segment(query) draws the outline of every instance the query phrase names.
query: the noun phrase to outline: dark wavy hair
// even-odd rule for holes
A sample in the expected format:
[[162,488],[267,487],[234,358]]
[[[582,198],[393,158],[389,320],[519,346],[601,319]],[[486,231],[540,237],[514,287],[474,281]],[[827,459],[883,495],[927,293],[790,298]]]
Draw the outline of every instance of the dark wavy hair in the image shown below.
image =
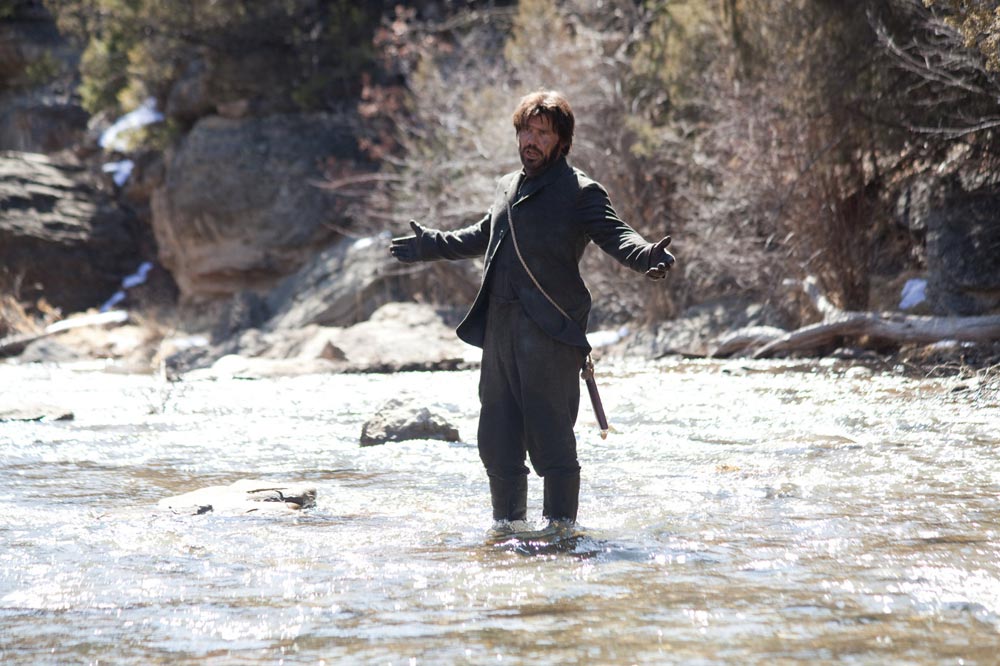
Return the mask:
[[559,92],[552,90],[542,90],[528,94],[522,98],[513,114],[512,120],[515,130],[519,131],[527,126],[529,120],[536,116],[544,116],[548,117],[559,137],[562,145],[562,156],[566,156],[569,152],[572,144],[575,122],[573,112],[567,99]]

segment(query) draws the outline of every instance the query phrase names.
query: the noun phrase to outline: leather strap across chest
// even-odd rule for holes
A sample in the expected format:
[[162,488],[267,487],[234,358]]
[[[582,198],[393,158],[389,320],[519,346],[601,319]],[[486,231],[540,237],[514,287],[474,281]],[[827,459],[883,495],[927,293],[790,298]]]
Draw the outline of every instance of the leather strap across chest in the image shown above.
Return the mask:
[[566,312],[548,293],[541,285],[525,261],[518,245],[512,213],[512,208],[509,197],[506,201],[508,220],[508,224],[516,255],[527,274],[535,286],[556,309],[567,319],[573,320]]

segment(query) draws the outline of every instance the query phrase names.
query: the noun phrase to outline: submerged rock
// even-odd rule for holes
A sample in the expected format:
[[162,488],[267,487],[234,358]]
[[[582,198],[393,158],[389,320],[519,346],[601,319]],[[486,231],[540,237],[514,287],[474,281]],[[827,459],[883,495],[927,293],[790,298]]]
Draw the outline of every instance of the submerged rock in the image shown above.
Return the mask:
[[196,515],[211,512],[241,513],[262,512],[272,512],[285,513],[315,506],[316,490],[315,486],[303,484],[288,484],[264,480],[243,479],[226,486],[211,486],[159,501],[157,507],[177,513]]
[[72,411],[54,406],[37,404],[39,405],[17,405],[0,408],[0,423],[10,421],[69,421],[75,418]]
[[363,427],[360,440],[362,446],[380,445],[390,441],[401,441],[417,439],[431,439],[451,442],[460,441],[458,430],[439,415],[431,412],[428,408],[398,399],[391,399],[380,407],[378,411]]

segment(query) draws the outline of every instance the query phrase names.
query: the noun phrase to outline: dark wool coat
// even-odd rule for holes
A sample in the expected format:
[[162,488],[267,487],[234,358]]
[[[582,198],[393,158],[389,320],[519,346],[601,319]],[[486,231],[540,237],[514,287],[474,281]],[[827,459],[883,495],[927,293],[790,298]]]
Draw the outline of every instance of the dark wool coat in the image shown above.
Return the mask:
[[604,188],[561,158],[539,176],[526,181],[518,196],[523,171],[512,172],[500,178],[492,207],[476,224],[454,231],[426,230],[420,242],[421,260],[459,259],[486,255],[482,284],[475,301],[457,330],[458,337],[468,343],[482,348],[484,342],[491,270],[498,249],[510,234],[507,205],[509,200],[518,244],[525,261],[540,284],[573,321],[567,320],[534,285],[517,260],[511,275],[512,286],[527,315],[550,336],[563,343],[591,350],[585,336],[591,305],[591,296],[580,274],[579,262],[587,244],[592,241],[622,264],[638,272],[649,269],[651,245],[617,215]]

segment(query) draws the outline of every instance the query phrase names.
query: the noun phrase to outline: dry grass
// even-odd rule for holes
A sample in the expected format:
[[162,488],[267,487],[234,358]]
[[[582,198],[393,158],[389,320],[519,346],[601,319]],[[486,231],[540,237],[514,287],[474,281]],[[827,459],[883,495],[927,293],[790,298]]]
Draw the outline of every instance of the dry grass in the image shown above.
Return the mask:
[[27,312],[22,304],[12,296],[5,294],[0,294],[0,339],[23,334],[28,334],[40,332],[43,326]]

